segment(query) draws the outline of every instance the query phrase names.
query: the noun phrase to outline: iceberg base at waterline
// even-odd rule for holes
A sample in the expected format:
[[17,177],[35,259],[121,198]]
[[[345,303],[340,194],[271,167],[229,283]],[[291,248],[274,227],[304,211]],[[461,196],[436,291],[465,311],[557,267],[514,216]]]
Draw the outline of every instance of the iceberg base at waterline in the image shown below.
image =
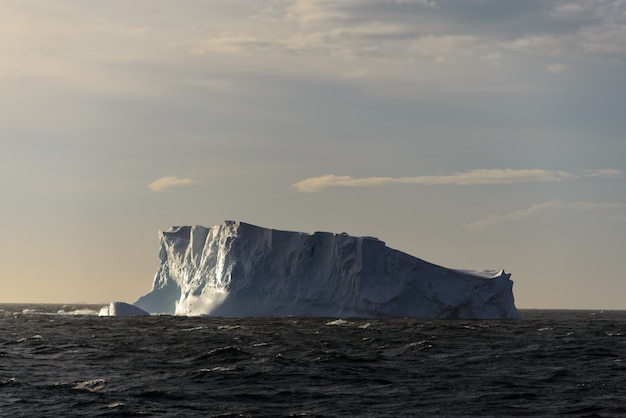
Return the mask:
[[388,247],[377,238],[318,232],[312,234],[269,229],[235,221],[228,221],[208,228],[199,225],[174,227],[160,232],[160,264],[154,279],[152,290],[132,304],[150,313],[186,315],[239,316],[283,316],[292,315],[338,317],[406,317],[460,319],[519,319],[520,315],[515,306],[510,275],[502,270],[470,271],[445,268]]
[[134,305],[123,302],[117,301],[118,302],[113,302],[108,305],[101,308],[98,315],[101,316],[150,316],[150,313]]

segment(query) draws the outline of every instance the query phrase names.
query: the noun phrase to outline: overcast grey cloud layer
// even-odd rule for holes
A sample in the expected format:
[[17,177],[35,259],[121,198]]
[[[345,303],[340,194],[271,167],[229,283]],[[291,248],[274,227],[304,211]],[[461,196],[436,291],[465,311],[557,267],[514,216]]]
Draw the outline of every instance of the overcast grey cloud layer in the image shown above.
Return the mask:
[[4,266],[0,290],[6,301],[129,301],[148,290],[157,261],[155,232],[171,225],[219,223],[225,219],[237,219],[279,229],[320,230],[378,236],[393,247],[446,266],[464,268],[505,268],[512,273],[520,307],[621,308],[626,285],[619,262],[626,232],[625,168],[626,142],[626,1],[349,0],[287,1],[170,1],[153,0],[90,2],[75,0],[6,0],[0,3],[0,184],[3,194],[0,212],[5,225],[0,244],[0,264]]

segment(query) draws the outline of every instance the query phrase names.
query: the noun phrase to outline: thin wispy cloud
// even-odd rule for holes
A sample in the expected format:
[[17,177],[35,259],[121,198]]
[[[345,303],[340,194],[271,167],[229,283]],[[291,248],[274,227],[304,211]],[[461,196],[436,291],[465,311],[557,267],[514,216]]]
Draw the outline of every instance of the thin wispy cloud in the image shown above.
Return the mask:
[[[326,0],[322,1],[296,0],[288,2],[274,2],[247,20],[270,23],[273,27],[246,28],[246,33],[210,41],[201,50],[240,52],[244,50],[266,53],[267,47],[260,50],[259,46],[270,46],[288,54],[313,55],[327,54],[352,60],[356,57],[369,58],[374,52],[380,56],[410,56],[414,59],[432,59],[439,63],[456,58],[464,60],[464,70],[471,61],[470,57],[477,57],[476,62],[506,62],[523,54],[527,58],[540,60],[547,71],[553,74],[563,74],[574,70],[577,64],[584,63],[591,59],[601,60],[625,54],[623,25],[626,19],[621,2],[590,1],[579,4],[563,4],[559,1],[525,2],[507,11],[507,7],[495,7],[488,2],[472,4],[470,8],[463,2],[446,2],[445,7],[440,7],[436,0]],[[284,32],[273,30],[277,22],[286,23],[295,30],[286,37]],[[544,62],[546,57],[552,57],[553,62]],[[332,60],[330,65],[337,66],[337,60]],[[385,29],[372,31],[373,26]]]
[[148,185],[150,189],[156,192],[161,192],[176,188],[184,187],[192,185],[197,182],[190,178],[179,178],[175,176],[167,176],[158,179]]
[[463,172],[458,172],[450,174],[404,177],[369,177],[357,178],[350,176],[339,176],[331,174],[305,179],[293,184],[292,187],[301,192],[319,192],[329,188],[344,187],[348,188],[411,184],[426,185],[446,185],[463,186],[505,184],[539,182],[558,182],[586,176],[591,177],[614,177],[621,176],[621,171],[612,169],[587,171],[580,176],[569,172],[557,170],[527,169],[477,169]]
[[621,177],[623,174],[623,172],[619,170],[615,169],[600,169],[596,170],[586,170],[585,173],[586,176],[595,177]]
[[466,225],[467,229],[474,230],[481,229],[511,221],[518,221],[526,219],[539,212],[542,212],[553,208],[562,206],[564,204],[560,201],[552,200],[550,201],[533,205],[527,208],[521,209],[502,215],[492,215]]
[[543,212],[558,209],[568,209],[583,212],[591,213],[601,218],[612,221],[626,221],[626,203],[596,202],[581,201],[566,203],[556,200],[553,200],[542,203],[534,204],[527,208],[516,210],[507,214],[501,215],[490,215],[480,220],[464,225],[468,230],[479,230],[510,222],[518,222],[529,218]]

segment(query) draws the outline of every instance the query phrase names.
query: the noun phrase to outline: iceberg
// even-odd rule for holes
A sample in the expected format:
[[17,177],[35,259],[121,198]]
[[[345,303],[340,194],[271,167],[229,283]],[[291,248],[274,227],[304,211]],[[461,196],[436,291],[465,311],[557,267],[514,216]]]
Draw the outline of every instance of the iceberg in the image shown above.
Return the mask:
[[150,313],[134,305],[123,302],[113,302],[108,305],[101,308],[98,315],[101,316],[149,316]]
[[227,221],[209,228],[201,226],[176,226],[160,232],[160,263],[150,291],[133,304],[147,312],[180,315],[242,316],[276,316],[299,315],[327,317],[365,317],[370,318],[407,317],[454,319],[520,319],[520,314],[515,306],[510,275],[503,270],[471,271],[445,268],[388,247],[381,240],[371,237],[357,237],[342,233],[316,232],[312,234],[269,229],[237,221]]

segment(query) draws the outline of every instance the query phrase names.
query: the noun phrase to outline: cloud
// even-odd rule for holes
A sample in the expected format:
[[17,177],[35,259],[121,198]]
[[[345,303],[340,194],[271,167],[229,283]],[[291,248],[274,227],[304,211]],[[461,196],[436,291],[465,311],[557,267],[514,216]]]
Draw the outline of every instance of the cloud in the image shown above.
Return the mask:
[[577,202],[573,202],[567,206],[576,210],[591,213],[595,216],[610,221],[621,221],[626,222],[626,203],[620,203],[592,202],[581,201]]
[[623,174],[623,172],[619,170],[613,169],[600,169],[596,170],[586,170],[585,173],[587,176],[594,177],[621,177]]
[[480,220],[464,225],[468,230],[476,230],[483,229],[504,223],[523,220],[542,212],[559,208],[591,213],[601,218],[612,221],[626,221],[626,203],[591,202],[585,201],[580,201],[568,203],[564,203],[557,200],[553,200],[546,202],[532,205],[527,208],[518,210],[502,215],[490,215]]
[[446,35],[440,36],[426,35],[420,37],[413,42],[410,47],[411,52],[418,55],[428,57],[443,57],[451,55],[468,55],[472,53],[472,48],[481,41],[474,36],[456,35]]
[[306,179],[291,185],[300,192],[318,192],[331,187],[367,187],[403,184],[438,185],[454,185],[459,186],[521,183],[530,182],[551,182],[567,180],[578,176],[564,171],[533,169],[478,169],[463,172],[459,172],[446,175],[436,175],[393,178],[395,177],[376,177],[356,178],[349,176],[338,176],[331,174]]
[[480,229],[511,221],[517,221],[529,218],[531,216],[539,212],[564,205],[561,202],[554,200],[547,202],[533,205],[528,208],[522,209],[503,215],[490,215],[487,217],[466,225],[467,228],[471,230]]
[[180,178],[173,176],[167,176],[158,179],[148,185],[150,189],[156,192],[161,192],[166,191],[173,188],[183,187],[191,185],[197,182],[189,178]]
[[258,50],[262,48],[270,48],[276,46],[276,43],[259,39],[253,36],[243,33],[222,33],[217,36],[203,41],[194,46],[191,50],[191,53],[195,55],[202,55],[210,51],[226,54],[237,54],[246,51]]
[[437,8],[439,7],[436,1],[432,0],[387,0],[388,3],[405,4],[411,4],[424,6],[432,8]]

